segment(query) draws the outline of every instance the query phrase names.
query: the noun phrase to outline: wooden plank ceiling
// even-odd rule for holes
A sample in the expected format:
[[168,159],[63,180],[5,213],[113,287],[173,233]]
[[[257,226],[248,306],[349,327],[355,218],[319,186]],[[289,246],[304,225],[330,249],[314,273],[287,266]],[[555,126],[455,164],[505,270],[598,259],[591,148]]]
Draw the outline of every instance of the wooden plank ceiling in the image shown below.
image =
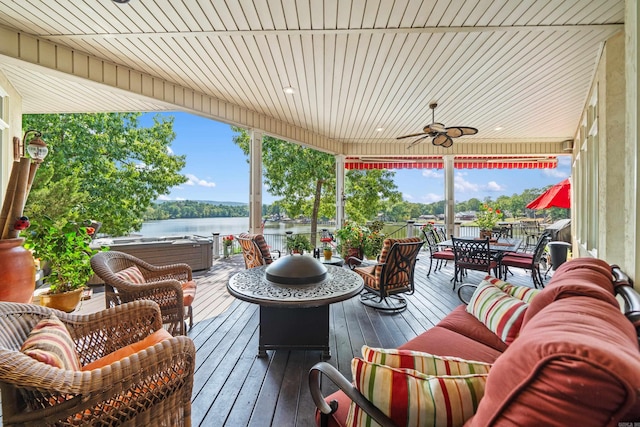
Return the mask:
[[[454,146],[468,147],[468,154],[479,154],[471,147],[477,143],[527,146],[519,151],[538,155],[536,145],[573,139],[585,103],[603,41],[623,28],[624,0],[558,0],[544,1],[486,0],[376,1],[354,0],[133,0],[122,6],[107,0],[0,0],[0,26],[66,47],[163,80],[286,124],[337,143],[343,153],[354,157],[363,154],[388,155],[447,154],[447,149],[435,148],[427,141],[408,151],[407,140],[398,143],[395,137],[418,132],[432,121],[428,103],[438,101],[434,119],[447,125],[478,127],[479,134],[456,139]],[[157,99],[146,99],[41,68],[33,69],[0,55],[0,67],[24,98],[24,113],[75,111],[176,110],[172,105]],[[286,94],[282,89],[292,87],[296,93]],[[211,117],[228,122],[228,117]]]

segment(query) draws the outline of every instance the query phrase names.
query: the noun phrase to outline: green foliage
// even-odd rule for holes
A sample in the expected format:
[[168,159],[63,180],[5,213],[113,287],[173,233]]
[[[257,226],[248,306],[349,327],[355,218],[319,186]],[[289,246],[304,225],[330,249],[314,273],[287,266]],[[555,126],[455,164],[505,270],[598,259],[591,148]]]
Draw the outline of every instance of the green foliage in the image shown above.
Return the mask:
[[185,157],[171,154],[168,148],[175,135],[173,131],[173,119],[154,118],[154,125],[147,128],[139,126],[138,119],[141,113],[98,113],[94,114],[55,114],[23,116],[23,128],[40,130],[51,151],[38,171],[25,211],[33,222],[38,222],[43,215],[71,221],[81,218],[94,218],[102,223],[102,232],[114,235],[121,235],[140,228],[145,210],[159,195],[167,194],[170,188],[185,182],[186,178],[178,173],[185,166]]
[[[317,220],[319,216],[333,216],[335,212],[335,160],[332,155],[294,144],[268,136],[264,136],[262,145],[264,184],[272,195],[283,198],[279,201],[281,207],[285,209],[292,218],[303,214],[311,218],[311,234],[315,233],[317,229]],[[233,142],[240,147],[248,157],[250,150],[250,136],[245,129],[232,127],[237,134],[233,137]]]
[[308,237],[303,234],[295,234],[286,236],[286,249],[291,252],[292,251],[296,251],[301,253],[306,250],[307,251],[311,251],[313,248]]
[[502,212],[499,208],[490,206],[489,204],[484,204],[481,208],[480,212],[477,216],[476,223],[481,230],[491,230],[495,227],[498,222],[502,220],[503,216]]
[[249,216],[248,205],[239,205],[233,206],[220,204],[216,205],[209,203],[198,201],[187,201],[169,201],[157,204],[153,202],[148,208],[144,215],[144,220],[158,220],[178,218],[203,218],[226,217],[245,217]]
[[377,217],[378,213],[383,212],[386,205],[396,203],[402,200],[401,195],[396,186],[393,180],[395,172],[384,169],[373,169],[371,170],[350,170],[346,172],[345,193],[346,197],[345,210],[347,217],[353,221],[360,222],[365,222]]
[[50,293],[60,293],[84,287],[93,274],[90,262],[91,257],[99,251],[90,248],[91,237],[87,233],[87,225],[80,225],[74,222],[54,222],[51,218],[44,216],[36,222],[31,224],[30,228],[23,233],[25,238],[25,248],[33,250],[35,256],[45,262],[50,272],[45,278],[45,282],[50,285]]
[[361,250],[367,258],[374,259],[381,251],[385,235],[381,232],[385,222],[379,221],[375,221],[368,226],[361,225],[353,221],[347,220],[342,228],[336,230],[335,234],[338,239],[338,249],[342,256],[346,258],[349,248],[357,248]]

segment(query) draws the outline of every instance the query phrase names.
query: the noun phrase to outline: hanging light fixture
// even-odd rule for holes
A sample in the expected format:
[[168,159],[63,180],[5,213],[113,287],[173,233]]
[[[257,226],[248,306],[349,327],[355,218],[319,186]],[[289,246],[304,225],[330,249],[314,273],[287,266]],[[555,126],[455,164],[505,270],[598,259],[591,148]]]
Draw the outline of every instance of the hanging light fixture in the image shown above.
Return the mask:
[[[42,135],[40,131],[35,130],[31,129],[26,131],[23,138],[23,144],[25,144],[26,151],[30,156],[36,163],[40,163],[44,160],[48,153],[48,148],[45,142],[41,138]],[[34,138],[27,143],[26,141],[28,133],[34,133]]]

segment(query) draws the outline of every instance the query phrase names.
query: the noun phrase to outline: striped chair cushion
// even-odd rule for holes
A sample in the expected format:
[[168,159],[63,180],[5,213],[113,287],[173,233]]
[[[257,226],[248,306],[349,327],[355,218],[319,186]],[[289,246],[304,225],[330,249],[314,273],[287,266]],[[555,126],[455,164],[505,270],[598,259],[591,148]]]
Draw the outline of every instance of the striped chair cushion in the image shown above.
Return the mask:
[[145,284],[145,279],[138,267],[134,265],[134,266],[129,267],[120,271],[115,274],[118,278],[124,281],[136,284]]
[[[454,427],[463,426],[466,420],[473,416],[483,395],[487,374],[452,376],[429,376],[410,369],[400,369],[367,362],[356,357],[352,362],[352,372],[355,387],[398,426],[443,426]],[[369,416],[352,402],[345,425],[355,427],[377,425]]]
[[[361,275],[365,281],[365,285],[375,289],[379,289],[379,283],[382,270],[382,266],[377,264],[374,268],[364,267]],[[382,249],[378,260],[378,264],[382,264],[386,262],[388,254],[394,243],[399,242],[418,242],[422,240],[420,237],[414,237],[412,238],[395,239],[389,238],[384,240]],[[409,286],[409,277],[405,274],[399,274],[393,278],[392,282],[386,284],[387,289],[394,289]],[[354,269],[359,273],[360,273],[361,268]],[[407,250],[411,250],[409,247]]]
[[423,374],[440,376],[448,375],[488,374],[492,365],[488,363],[467,360],[455,357],[433,355],[428,353],[410,350],[373,348],[364,345],[362,348],[363,359],[368,362],[388,366],[394,368],[413,369]]
[[195,298],[196,290],[196,285],[195,281],[189,281],[182,284],[183,296],[183,304],[185,307],[190,306],[193,302]]
[[42,319],[31,331],[20,349],[21,352],[39,361],[60,369],[73,370],[80,370],[81,366],[75,347],[74,343],[65,325],[53,314],[48,318]]
[[492,276],[488,275],[484,279],[482,283],[489,283],[497,287],[504,292],[511,296],[519,299],[529,304],[531,301],[541,290],[528,287],[524,286],[513,285],[500,279],[496,278]]
[[523,321],[524,316],[529,305],[521,300],[509,295],[490,283],[481,283],[476,289],[467,306],[466,310],[480,321],[489,329],[497,335],[507,345],[511,344],[518,334]]

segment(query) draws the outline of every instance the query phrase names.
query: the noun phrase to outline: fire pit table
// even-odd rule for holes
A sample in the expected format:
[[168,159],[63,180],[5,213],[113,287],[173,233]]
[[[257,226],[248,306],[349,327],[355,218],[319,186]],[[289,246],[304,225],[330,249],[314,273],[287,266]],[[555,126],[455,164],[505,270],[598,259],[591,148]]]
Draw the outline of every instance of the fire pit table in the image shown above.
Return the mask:
[[266,357],[266,350],[288,349],[321,350],[323,358],[330,358],[329,337],[329,305],[356,296],[363,288],[363,280],[357,273],[341,267],[323,264],[313,258],[297,255],[281,257],[270,265],[241,271],[230,278],[227,288],[231,295],[237,298],[260,306],[260,328],[258,357]]

